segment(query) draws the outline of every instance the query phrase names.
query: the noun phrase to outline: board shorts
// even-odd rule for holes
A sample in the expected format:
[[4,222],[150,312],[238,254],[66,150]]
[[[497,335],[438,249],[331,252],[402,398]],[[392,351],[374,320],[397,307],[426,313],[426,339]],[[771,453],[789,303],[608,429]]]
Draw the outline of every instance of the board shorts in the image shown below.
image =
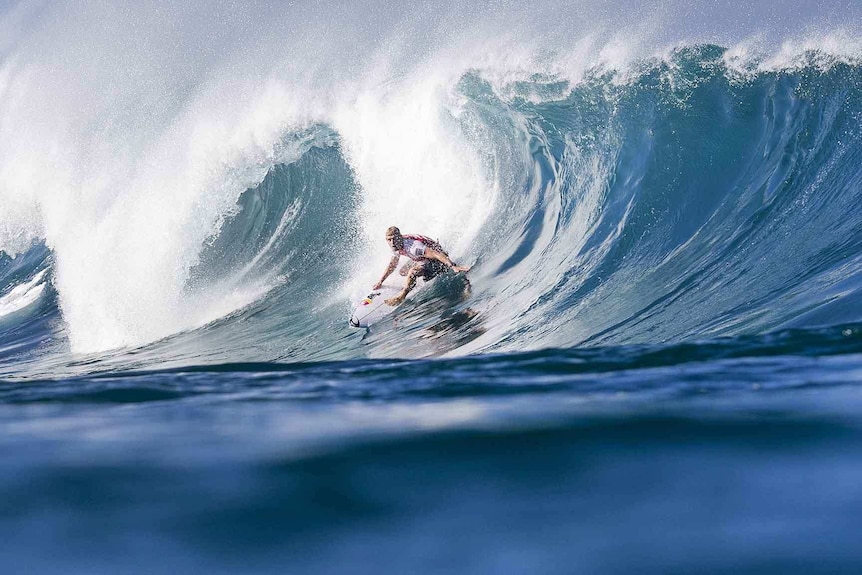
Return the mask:
[[448,266],[439,261],[430,259],[420,264],[422,271],[422,276],[425,281],[429,281],[449,269]]

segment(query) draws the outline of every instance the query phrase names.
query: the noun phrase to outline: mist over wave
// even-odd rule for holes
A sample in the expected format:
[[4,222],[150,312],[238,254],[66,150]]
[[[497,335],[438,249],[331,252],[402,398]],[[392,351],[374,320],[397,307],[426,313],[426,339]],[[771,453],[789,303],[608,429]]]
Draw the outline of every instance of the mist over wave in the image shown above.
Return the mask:
[[[671,342],[860,321],[858,268],[860,264],[860,35],[846,26],[861,9],[836,3],[793,10],[746,6],[744,23],[734,17],[739,6],[666,2],[650,6],[594,3],[477,4],[438,3],[415,7],[366,4],[228,8],[208,3],[89,6],[21,2],[4,12],[0,59],[0,249],[11,257],[0,297],[16,307],[9,342],[21,341],[42,370],[70,350],[131,368],[151,361],[204,362],[334,359],[373,356],[415,357],[584,345]],[[388,258],[382,230],[392,225],[439,238],[457,260],[475,264],[473,298],[460,302],[454,282],[443,280],[408,301],[394,331],[362,337],[345,326],[350,303],[375,281]]]

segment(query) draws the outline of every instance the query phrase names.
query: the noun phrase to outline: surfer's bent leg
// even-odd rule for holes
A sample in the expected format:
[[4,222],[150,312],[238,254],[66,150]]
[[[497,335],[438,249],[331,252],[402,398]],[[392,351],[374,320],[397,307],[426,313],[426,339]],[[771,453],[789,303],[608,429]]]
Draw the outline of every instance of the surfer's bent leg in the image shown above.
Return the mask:
[[402,301],[415,286],[417,281],[417,277],[423,273],[423,269],[422,266],[414,266],[408,274],[407,278],[407,282],[403,291],[398,296]]
[[417,277],[423,273],[423,266],[417,265],[410,269],[407,278],[407,282],[404,289],[396,296],[384,301],[389,305],[397,305],[401,303],[415,286],[416,285]]

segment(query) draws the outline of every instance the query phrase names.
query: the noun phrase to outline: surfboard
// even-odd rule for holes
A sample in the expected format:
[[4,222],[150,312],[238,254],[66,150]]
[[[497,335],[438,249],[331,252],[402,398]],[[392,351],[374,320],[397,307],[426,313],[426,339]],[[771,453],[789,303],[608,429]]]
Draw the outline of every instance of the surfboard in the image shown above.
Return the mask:
[[385,303],[385,300],[396,295],[403,289],[403,285],[384,284],[381,288],[370,291],[366,297],[357,303],[354,308],[349,322],[352,327],[366,328],[393,312],[399,306],[391,306]]

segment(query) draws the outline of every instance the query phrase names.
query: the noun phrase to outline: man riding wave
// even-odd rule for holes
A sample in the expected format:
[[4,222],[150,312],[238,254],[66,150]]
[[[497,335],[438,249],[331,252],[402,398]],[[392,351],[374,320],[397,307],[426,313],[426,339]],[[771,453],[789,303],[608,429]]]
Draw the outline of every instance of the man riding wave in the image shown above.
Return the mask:
[[[395,296],[384,300],[387,305],[394,306],[400,304],[415,286],[418,277],[422,276],[425,281],[429,281],[449,268],[455,273],[466,272],[470,270],[470,266],[459,266],[454,263],[438,242],[421,235],[402,235],[398,227],[392,226],[386,230],[386,239],[393,251],[393,256],[379,282],[373,288],[379,289],[388,276],[396,269],[401,256],[407,256],[411,261],[401,268],[400,274],[407,277],[407,282],[403,290]],[[469,280],[467,286],[469,290]]]

